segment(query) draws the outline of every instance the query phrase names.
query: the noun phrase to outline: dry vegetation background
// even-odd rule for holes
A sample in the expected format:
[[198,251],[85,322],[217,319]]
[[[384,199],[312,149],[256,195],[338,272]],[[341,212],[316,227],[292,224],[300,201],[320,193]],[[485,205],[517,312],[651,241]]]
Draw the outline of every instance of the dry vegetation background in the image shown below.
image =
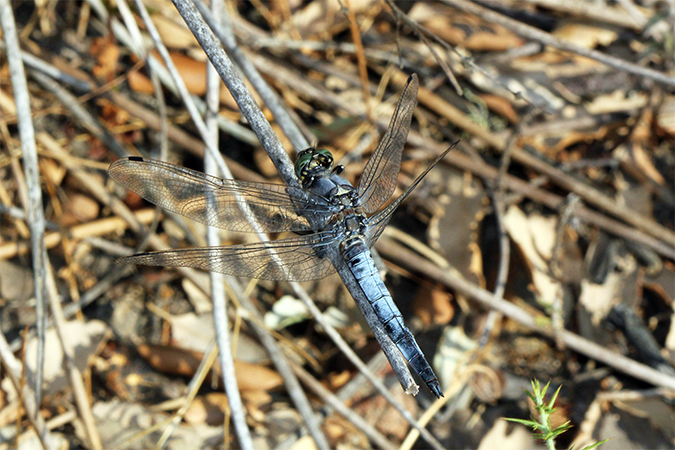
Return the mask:
[[[638,0],[399,1],[383,0],[318,0],[230,1],[224,6],[236,41],[227,51],[251,62],[289,110],[286,117],[304,139],[332,151],[354,184],[384,131],[400,91],[411,72],[420,75],[419,99],[395,197],[446,147],[460,138],[460,143],[401,206],[376,247],[387,269],[386,282],[441,381],[446,397],[436,401],[423,385],[416,398],[405,394],[338,276],[302,285],[325,317],[319,326],[299,291],[286,283],[233,278],[211,290],[208,275],[198,271],[114,265],[115,258],[144,249],[206,246],[206,227],[160,210],[114,184],[105,171],[111,162],[126,155],[143,155],[204,171],[205,139],[150,35],[156,32],[200,111],[207,91],[206,56],[170,0],[117,1],[0,1],[3,37],[0,52],[0,359],[0,448],[312,448],[544,448],[523,426],[505,422],[501,417],[528,418],[532,412],[524,391],[534,377],[560,390],[554,422],[574,425],[558,442],[559,448],[579,447],[611,437],[601,448],[671,448],[675,445],[674,198],[675,154],[675,2]],[[280,176],[225,87],[219,93],[218,145],[235,179],[281,182]],[[225,297],[233,359],[226,396],[216,355],[213,304],[220,328]],[[298,142],[254,93],[254,97],[293,160]],[[222,245],[256,241],[257,237],[221,231]],[[37,364],[38,334],[45,338],[44,368]],[[362,376],[352,358],[366,361],[371,378]],[[23,61],[26,72],[13,74],[12,58]],[[35,378],[44,380],[36,394]]]

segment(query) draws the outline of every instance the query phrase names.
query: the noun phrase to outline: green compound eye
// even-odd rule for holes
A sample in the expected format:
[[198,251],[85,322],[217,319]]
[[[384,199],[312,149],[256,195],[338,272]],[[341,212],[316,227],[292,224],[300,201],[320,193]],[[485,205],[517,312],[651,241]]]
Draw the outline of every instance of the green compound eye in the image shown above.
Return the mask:
[[316,149],[313,160],[314,160],[320,165],[327,169],[331,167],[333,163],[333,158],[331,152],[325,149]]
[[295,169],[296,175],[301,181],[305,176],[303,172],[306,172],[311,161],[313,157],[313,149],[307,149],[300,152],[297,159],[295,165]]
[[325,149],[316,149],[316,153],[327,157],[331,160],[333,159],[331,152]]

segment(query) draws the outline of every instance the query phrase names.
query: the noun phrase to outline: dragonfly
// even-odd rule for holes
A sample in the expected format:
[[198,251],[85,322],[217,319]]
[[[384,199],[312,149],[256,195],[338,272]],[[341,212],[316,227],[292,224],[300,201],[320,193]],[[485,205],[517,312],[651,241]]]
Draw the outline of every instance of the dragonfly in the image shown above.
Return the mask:
[[141,157],[131,157],[114,161],[108,169],[109,176],[129,190],[165,209],[210,226],[236,231],[266,233],[295,232],[297,236],[271,241],[225,246],[182,249],[141,253],[119,259],[120,263],[176,267],[190,267],[237,276],[272,280],[307,281],[320,279],[333,273],[347,271],[356,280],[386,332],[408,363],[437,398],[443,395],[438,379],[404,320],[377,270],[370,250],[383,231],[397,206],[409,195],[422,179],[453,147],[446,149],[395,201],[383,207],[395,190],[404,146],[406,142],[417,100],[418,78],[414,73],[404,87],[386,132],[366,165],[356,188],[340,175],[345,167],[334,164],[332,154],[326,149],[309,148],[299,153],[294,167],[300,186],[222,179],[189,169]]

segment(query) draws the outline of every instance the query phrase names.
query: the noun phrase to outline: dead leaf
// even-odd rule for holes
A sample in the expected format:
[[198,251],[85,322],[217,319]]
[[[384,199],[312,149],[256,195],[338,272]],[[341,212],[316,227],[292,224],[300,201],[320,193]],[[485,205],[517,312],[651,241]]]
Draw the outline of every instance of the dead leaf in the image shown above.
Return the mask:
[[489,94],[480,94],[479,96],[486,104],[489,109],[503,116],[513,124],[519,124],[520,119],[513,106],[507,99],[501,96]]
[[33,271],[28,269],[21,265],[16,264],[6,260],[0,260],[0,298],[10,302],[15,301],[24,301],[30,299],[34,294],[34,284]]
[[429,286],[423,285],[419,290],[413,304],[413,310],[416,316],[420,318],[425,326],[438,325],[444,325],[450,322],[454,314],[454,309],[450,301],[452,296],[444,289],[439,284],[430,289]]
[[670,135],[671,136],[675,135],[675,96],[669,96],[665,98],[658,111],[656,122],[660,130]]
[[277,372],[261,365],[243,362],[244,361],[235,361],[235,370],[239,386],[241,390],[270,390],[278,387],[283,384],[283,380]]
[[[181,50],[190,48],[199,47],[199,45],[196,39],[192,33],[187,27],[184,22],[178,23],[160,14],[152,14],[151,19],[161,37],[162,41],[167,47]],[[142,23],[139,19],[139,24],[143,24]]]
[[196,397],[189,407],[184,417],[186,422],[192,424],[207,424],[211,426],[222,426],[226,416],[230,416],[230,408],[226,394],[218,392],[212,392],[204,396]]
[[562,290],[561,284],[549,275],[548,264],[552,256],[553,245],[555,245],[557,217],[545,217],[535,213],[528,216],[517,206],[513,206],[508,209],[504,219],[505,226],[510,236],[526,257],[526,261],[531,270],[533,284],[537,294],[537,300],[541,305],[551,306]]
[[565,23],[551,34],[556,37],[585,48],[592,49],[598,46],[608,46],[617,39],[618,35],[616,31],[596,26],[589,25],[585,23]]
[[89,196],[79,193],[70,193],[68,196],[68,201],[64,203],[64,211],[61,220],[61,224],[65,226],[70,226],[79,223],[87,222],[98,217],[100,210],[99,204]]
[[[164,373],[185,376],[193,376],[203,356],[201,353],[168,346],[141,344],[136,347],[140,355],[154,368]],[[235,373],[240,390],[270,390],[280,386],[283,382],[281,376],[275,371],[261,365],[239,361],[235,361]],[[213,370],[216,370],[220,379],[220,367],[217,361]]]
[[[75,321],[67,321],[61,331],[65,338],[65,342],[74,356],[74,363],[80,371],[84,371],[88,364],[89,358],[98,348],[108,329],[106,323],[96,320],[91,320],[87,322]],[[55,394],[68,385],[68,377],[64,369],[64,353],[54,328],[50,328],[47,332],[45,354],[44,378],[45,384],[44,394],[49,395]],[[37,339],[33,337],[28,342],[26,346],[26,363],[30,371],[34,374],[37,348]]]
[[95,57],[98,64],[97,66],[93,68],[93,74],[98,78],[107,81],[111,81],[116,73],[116,69],[120,54],[119,48],[112,39],[111,37],[101,37],[93,40],[90,50],[91,54]]

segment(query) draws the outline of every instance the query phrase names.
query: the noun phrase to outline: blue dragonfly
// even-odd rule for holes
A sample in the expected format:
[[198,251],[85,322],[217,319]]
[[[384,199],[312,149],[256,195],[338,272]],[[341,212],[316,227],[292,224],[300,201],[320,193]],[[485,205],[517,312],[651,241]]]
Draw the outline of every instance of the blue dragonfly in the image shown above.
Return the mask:
[[413,183],[406,192],[386,207],[381,207],[395,190],[401,159],[417,99],[418,77],[413,73],[404,88],[386,133],[365,167],[357,189],[340,175],[344,166],[333,166],[332,154],[324,149],[309,148],[299,153],[294,169],[302,187],[295,187],[268,183],[225,180],[171,164],[138,157],[121,159],[111,164],[107,172],[118,183],[158,206],[204,224],[234,231],[274,233],[289,231],[296,232],[298,236],[272,241],[239,245],[185,249],[142,253],[120,259],[121,263],[177,267],[191,267],[230,275],[272,280],[307,281],[323,278],[340,269],[349,271],[365,295],[388,335],[408,362],[437,398],[443,395],[437,377],[423,354],[376,269],[370,250],[383,231],[395,209],[452,147],[438,157]]

